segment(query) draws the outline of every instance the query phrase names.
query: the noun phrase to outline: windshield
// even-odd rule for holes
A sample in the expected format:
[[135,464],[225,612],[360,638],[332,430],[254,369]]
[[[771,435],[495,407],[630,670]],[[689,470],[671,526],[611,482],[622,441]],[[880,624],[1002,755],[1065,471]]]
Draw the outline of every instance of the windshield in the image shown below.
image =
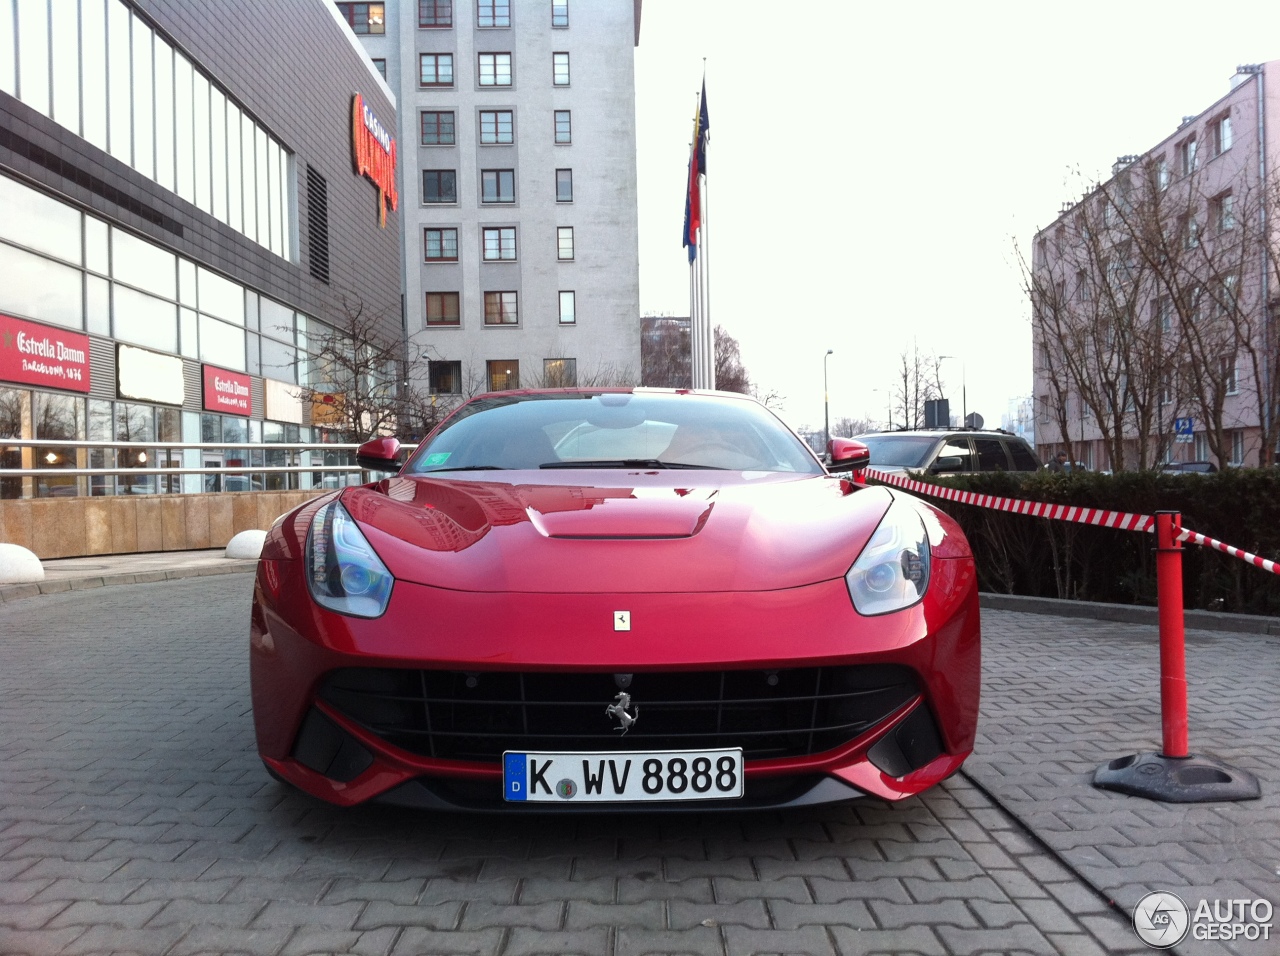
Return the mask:
[[468,470],[595,468],[624,467],[786,472],[823,474],[822,468],[802,444],[772,413],[753,401],[693,395],[630,393],[568,393],[486,397],[466,404],[410,459],[405,474]]
[[873,468],[878,465],[918,468],[924,465],[932,448],[937,444],[939,438],[931,436],[914,436],[887,434],[860,435],[857,440],[867,445],[870,451],[870,464]]

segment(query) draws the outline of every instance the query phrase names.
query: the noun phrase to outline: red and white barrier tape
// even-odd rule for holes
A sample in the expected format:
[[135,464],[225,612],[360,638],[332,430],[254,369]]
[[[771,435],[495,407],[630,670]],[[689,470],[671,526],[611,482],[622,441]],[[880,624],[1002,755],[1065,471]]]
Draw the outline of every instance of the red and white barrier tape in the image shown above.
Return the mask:
[[880,472],[872,468],[866,468],[867,477],[917,493],[939,497],[964,504],[1055,520],[1059,520],[1130,531],[1149,532],[1154,530],[1154,517],[1150,516],[1008,498],[979,494],[922,482],[900,475]]
[[[1123,530],[1150,532],[1154,530],[1155,520],[1153,516],[1053,504],[979,494],[922,482],[897,474],[884,473],[872,468],[866,468],[866,477],[910,491],[970,505],[1055,520],[1061,520]],[[1248,552],[1194,531],[1176,527],[1177,539],[1217,550],[1274,574],[1280,574],[1280,563]]]
[[1274,574],[1280,574],[1280,567],[1276,562],[1245,551],[1199,533],[1185,529],[1175,527],[1178,541],[1189,541],[1195,544],[1212,548],[1245,561],[1257,567]]

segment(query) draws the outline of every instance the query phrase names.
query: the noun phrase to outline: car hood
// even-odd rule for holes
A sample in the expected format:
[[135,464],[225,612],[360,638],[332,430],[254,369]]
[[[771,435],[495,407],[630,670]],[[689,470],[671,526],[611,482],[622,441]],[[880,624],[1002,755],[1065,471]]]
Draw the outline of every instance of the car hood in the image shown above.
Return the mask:
[[343,492],[341,500],[396,579],[469,591],[610,593],[763,591],[798,587],[843,576],[880,522],[893,497],[887,488],[869,488],[833,477],[723,472],[603,472],[582,473],[512,472],[508,481],[398,477]]

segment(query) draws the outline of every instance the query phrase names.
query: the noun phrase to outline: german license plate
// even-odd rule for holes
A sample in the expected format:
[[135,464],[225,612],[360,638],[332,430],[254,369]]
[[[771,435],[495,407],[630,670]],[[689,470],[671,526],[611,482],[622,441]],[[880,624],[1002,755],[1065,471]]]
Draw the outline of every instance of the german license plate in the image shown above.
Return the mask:
[[741,748],[717,750],[634,752],[586,752],[564,753],[534,752],[504,752],[504,800],[518,802],[582,803],[718,800],[743,797],[743,760]]

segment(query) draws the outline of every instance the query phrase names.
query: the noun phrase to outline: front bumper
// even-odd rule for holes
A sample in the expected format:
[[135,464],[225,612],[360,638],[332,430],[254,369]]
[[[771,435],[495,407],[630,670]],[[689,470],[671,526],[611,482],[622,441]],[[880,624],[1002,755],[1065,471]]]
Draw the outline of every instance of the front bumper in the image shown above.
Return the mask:
[[[701,808],[698,803],[661,805],[509,804],[501,800],[501,764],[497,761],[440,759],[398,747],[320,695],[327,675],[344,668],[380,668],[479,672],[495,671],[617,673],[900,665],[915,675],[918,692],[840,745],[823,751],[775,759],[747,759],[745,799],[707,807],[751,809],[831,802],[868,794],[894,801],[920,793],[956,771],[973,747],[979,696],[979,621],[976,583],[971,558],[936,559],[932,586],[920,606],[870,619],[853,611],[843,579],[774,592],[705,594],[542,594],[458,592],[397,581],[386,613],[375,621],[343,617],[316,607],[309,597],[300,561],[270,558],[259,563],[251,627],[251,677],[255,725],[261,758],[276,775],[318,797],[345,806],[373,799],[424,807],[515,812],[596,809],[609,811]],[[614,611],[629,610],[632,630],[614,631]],[[527,747],[516,739],[509,749]]]

